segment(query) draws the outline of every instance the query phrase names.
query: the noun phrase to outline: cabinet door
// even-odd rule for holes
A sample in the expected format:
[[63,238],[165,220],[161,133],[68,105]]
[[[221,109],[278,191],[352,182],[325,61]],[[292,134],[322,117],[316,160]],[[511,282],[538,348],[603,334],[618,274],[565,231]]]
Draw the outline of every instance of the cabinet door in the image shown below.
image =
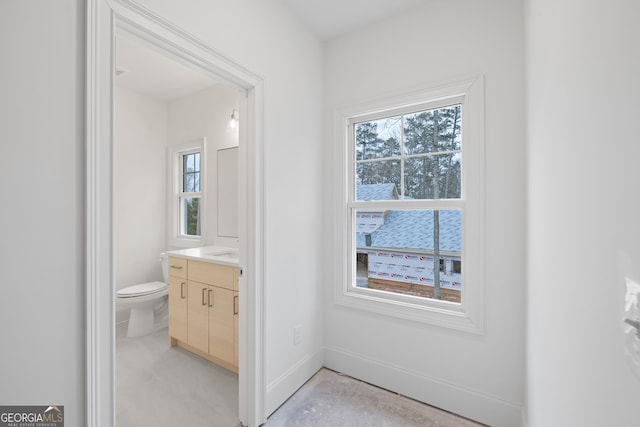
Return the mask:
[[210,294],[209,299],[209,354],[231,364],[234,364],[234,293],[232,290],[211,286],[209,290]]
[[173,338],[185,342],[187,341],[187,281],[178,277],[170,276],[169,281],[169,335]]
[[208,294],[209,286],[198,282],[188,281],[188,329],[187,327],[188,336],[187,343],[195,348],[204,352],[208,352],[208,313],[209,309],[208,304]]

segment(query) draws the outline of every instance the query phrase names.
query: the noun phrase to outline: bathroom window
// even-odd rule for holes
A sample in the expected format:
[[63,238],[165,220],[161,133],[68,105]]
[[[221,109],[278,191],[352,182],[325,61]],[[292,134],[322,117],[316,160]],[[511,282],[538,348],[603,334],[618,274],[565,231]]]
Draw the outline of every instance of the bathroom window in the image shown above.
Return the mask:
[[200,212],[201,186],[201,153],[199,150],[180,154],[182,158],[180,176],[182,181],[180,186],[182,190],[179,195],[179,212],[180,234],[184,236],[201,236],[201,216]]
[[336,230],[341,230],[336,240],[344,249],[338,263],[342,277],[336,281],[335,302],[352,308],[475,332],[482,331],[484,158],[483,137],[482,81],[480,77],[357,105],[336,112],[336,152],[344,174],[336,183],[339,199]]
[[205,153],[205,138],[169,147],[171,164],[169,165],[172,179],[171,192],[171,207],[169,217],[170,236],[172,237],[171,245],[187,247],[200,242],[202,238],[204,229],[204,197]]

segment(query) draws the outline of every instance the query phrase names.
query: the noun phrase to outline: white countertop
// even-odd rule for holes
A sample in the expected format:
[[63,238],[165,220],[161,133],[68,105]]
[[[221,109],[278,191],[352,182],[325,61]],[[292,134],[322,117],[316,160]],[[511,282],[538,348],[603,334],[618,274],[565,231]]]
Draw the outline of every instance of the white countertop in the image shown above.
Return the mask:
[[170,251],[166,251],[167,255],[207,262],[214,263],[236,267],[239,267],[238,249],[236,248],[220,246],[207,246],[205,247],[200,247],[177,250]]

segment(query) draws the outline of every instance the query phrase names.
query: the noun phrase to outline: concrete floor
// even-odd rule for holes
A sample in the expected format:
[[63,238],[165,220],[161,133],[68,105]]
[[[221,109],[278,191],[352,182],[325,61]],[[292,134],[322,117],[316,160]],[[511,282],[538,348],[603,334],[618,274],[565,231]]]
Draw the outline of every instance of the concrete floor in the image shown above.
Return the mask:
[[332,426],[401,427],[478,427],[482,425],[394,393],[327,369],[322,369],[288,400],[268,419],[264,427],[319,427]]
[[[176,426],[205,427],[236,427],[241,425],[238,418],[238,380],[236,375],[178,347],[169,348],[166,328],[140,338],[126,338],[126,325],[118,325],[116,337],[116,427],[171,427]],[[372,427],[478,427],[482,425],[326,369],[322,369],[277,410],[266,422],[265,427],[341,427],[354,425]]]

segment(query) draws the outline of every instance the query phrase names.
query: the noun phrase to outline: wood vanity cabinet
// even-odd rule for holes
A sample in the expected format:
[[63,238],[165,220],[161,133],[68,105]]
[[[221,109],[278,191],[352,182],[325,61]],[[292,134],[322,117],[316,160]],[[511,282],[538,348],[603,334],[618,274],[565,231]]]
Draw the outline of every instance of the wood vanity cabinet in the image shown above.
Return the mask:
[[[178,345],[230,370],[238,372],[238,330],[237,326],[238,308],[238,269],[230,266],[186,259],[186,285],[176,279],[173,289],[170,275],[170,335],[171,345]],[[186,336],[182,325],[182,304],[185,286],[186,286]],[[176,315],[172,317],[171,312],[173,306],[176,299],[174,311]]]
[[182,258],[173,257],[169,257],[168,267],[169,273],[169,335],[177,340],[183,341],[187,341],[187,270],[187,260]]

